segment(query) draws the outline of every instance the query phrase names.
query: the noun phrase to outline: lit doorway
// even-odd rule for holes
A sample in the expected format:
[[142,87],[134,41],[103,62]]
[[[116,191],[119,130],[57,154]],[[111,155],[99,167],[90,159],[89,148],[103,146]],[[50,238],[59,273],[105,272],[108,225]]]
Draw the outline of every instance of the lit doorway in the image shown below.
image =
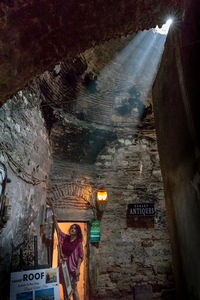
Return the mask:
[[[75,223],[79,225],[81,229],[83,236],[83,241],[84,259],[81,265],[80,270],[80,278],[77,286],[79,294],[80,300],[86,300],[86,293],[87,271],[87,223],[81,222],[58,222],[58,224],[60,228],[64,233],[68,234],[70,226]],[[57,251],[58,240],[56,231],[54,231],[53,250],[53,256],[52,267],[55,268],[58,266],[58,249]],[[60,289],[60,300],[64,300],[62,287],[61,283],[59,287]]]

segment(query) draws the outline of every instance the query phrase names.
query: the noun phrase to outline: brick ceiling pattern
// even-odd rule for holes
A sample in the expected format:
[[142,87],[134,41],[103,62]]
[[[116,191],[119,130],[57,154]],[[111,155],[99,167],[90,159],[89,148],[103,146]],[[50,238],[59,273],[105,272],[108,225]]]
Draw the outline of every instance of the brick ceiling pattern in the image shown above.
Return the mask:
[[71,0],[32,0],[28,1],[24,0],[11,0],[7,1],[1,1],[0,8],[0,103],[2,103],[36,76],[42,73],[56,63],[64,58],[74,57],[81,52],[95,45],[107,40],[129,34],[140,30],[152,28],[163,23],[164,16],[174,10],[180,9],[179,4],[180,0],[82,0],[77,1]]

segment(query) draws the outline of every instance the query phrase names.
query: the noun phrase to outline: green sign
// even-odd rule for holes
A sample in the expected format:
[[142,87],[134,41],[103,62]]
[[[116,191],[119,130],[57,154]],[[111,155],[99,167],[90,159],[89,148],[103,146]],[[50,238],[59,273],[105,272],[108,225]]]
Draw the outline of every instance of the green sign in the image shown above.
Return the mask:
[[94,220],[96,221],[92,221],[91,223],[90,238],[90,242],[99,242],[100,240],[100,225],[101,225],[100,221]]

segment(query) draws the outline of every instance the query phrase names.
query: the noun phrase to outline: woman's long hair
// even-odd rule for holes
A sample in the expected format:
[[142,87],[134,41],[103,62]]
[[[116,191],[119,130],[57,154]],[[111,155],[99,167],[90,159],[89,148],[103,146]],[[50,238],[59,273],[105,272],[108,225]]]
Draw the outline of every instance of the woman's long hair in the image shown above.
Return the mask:
[[70,232],[71,227],[74,226],[76,227],[77,237],[78,240],[79,238],[82,242],[83,238],[83,237],[81,229],[79,225],[78,224],[74,224],[70,226],[69,231]]

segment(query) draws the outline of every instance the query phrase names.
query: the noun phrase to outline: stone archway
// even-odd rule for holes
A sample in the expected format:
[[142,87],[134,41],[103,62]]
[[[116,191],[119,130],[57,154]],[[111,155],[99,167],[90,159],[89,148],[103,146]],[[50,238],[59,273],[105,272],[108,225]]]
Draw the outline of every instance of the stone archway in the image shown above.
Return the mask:
[[58,220],[67,221],[69,220],[90,221],[94,218],[95,212],[95,207],[93,194],[93,190],[91,186],[87,184],[82,184],[74,182],[68,183],[61,183],[55,184],[50,187],[48,191],[47,201],[49,201],[53,206],[57,215]]

